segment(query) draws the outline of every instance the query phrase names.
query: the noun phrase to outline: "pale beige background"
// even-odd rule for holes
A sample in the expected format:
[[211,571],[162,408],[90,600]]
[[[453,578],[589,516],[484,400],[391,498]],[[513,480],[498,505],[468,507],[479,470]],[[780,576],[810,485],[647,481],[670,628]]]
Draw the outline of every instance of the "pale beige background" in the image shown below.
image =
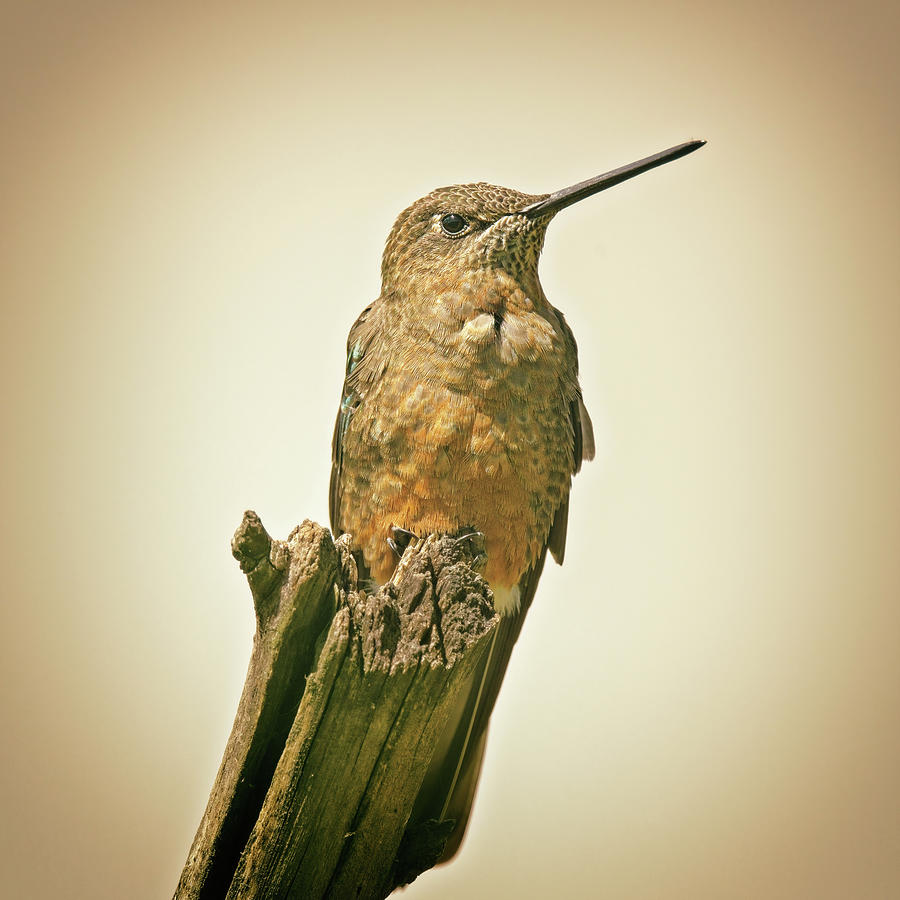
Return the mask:
[[2,280],[3,532],[1,894],[13,898],[156,898],[170,896],[207,797],[242,685],[253,630],[249,595],[227,545],[245,507],[254,507],[278,537],[306,516],[325,522],[329,448],[349,324],[377,291],[381,246],[397,211],[437,184],[484,179],[534,192],[551,190],[695,136],[710,141],[705,150],[563,213],[550,230],[541,271],[547,293],[567,314],[580,343],[585,398],[594,416],[602,451],[575,481],[567,566],[548,568],[497,710],[477,811],[461,858],[415,883],[408,898],[811,898],[880,900],[900,896],[900,360],[897,19],[890,2],[459,3],[211,5],[5,2],[0,25],[0,276]]

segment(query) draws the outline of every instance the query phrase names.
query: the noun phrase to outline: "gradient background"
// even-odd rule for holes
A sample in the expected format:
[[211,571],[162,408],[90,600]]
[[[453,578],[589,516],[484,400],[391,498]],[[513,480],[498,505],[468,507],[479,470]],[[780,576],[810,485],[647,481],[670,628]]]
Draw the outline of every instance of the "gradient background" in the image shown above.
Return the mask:
[[223,5],[4,2],[0,30],[0,189],[3,415],[2,795],[0,869],[8,898],[156,898],[170,896],[205,804],[243,684],[253,627],[250,596],[228,543],[247,506],[280,538],[305,516],[326,522],[330,443],[350,323],[379,290],[380,251],[396,212],[436,185],[477,179],[546,192],[696,136],[710,141],[702,151],[564,212],[550,229],[541,270],[547,295],[565,311],[580,343],[584,392],[601,450],[575,481],[566,567],[548,566],[496,713],[477,809],[461,858],[409,888],[409,899],[470,897],[747,898],[887,898],[900,896],[900,146],[896,3],[786,2],[458,3]]

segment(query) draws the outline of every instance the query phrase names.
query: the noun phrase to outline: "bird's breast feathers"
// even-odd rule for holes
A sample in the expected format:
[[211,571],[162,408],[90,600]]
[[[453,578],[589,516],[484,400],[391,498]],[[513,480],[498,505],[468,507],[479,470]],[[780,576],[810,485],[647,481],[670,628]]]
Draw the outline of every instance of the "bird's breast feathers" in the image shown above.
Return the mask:
[[514,603],[513,588],[544,547],[556,511],[567,496],[574,465],[571,407],[578,390],[574,343],[566,325],[552,307],[543,311],[520,291],[521,296],[483,299],[436,298],[429,317],[408,318],[401,313],[390,322],[389,362],[379,366],[380,376],[358,386],[358,402],[343,432],[341,527],[355,536],[374,578],[386,581],[396,562],[385,540],[392,524],[420,534],[471,527],[485,533],[488,555],[485,574],[491,584]]

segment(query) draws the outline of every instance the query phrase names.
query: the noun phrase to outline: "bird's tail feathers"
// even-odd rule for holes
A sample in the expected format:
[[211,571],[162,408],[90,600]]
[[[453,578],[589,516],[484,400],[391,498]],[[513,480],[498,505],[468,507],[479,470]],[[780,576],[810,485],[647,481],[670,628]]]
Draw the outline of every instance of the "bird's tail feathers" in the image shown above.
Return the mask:
[[442,738],[437,747],[410,817],[410,826],[432,819],[440,821],[453,819],[455,823],[438,862],[448,862],[459,849],[467,827],[482,765],[489,721],[510,659],[512,649],[518,638],[543,568],[547,548],[520,582],[521,599],[518,611],[511,615],[502,616],[496,628],[483,663],[474,672],[455,713],[451,716]]

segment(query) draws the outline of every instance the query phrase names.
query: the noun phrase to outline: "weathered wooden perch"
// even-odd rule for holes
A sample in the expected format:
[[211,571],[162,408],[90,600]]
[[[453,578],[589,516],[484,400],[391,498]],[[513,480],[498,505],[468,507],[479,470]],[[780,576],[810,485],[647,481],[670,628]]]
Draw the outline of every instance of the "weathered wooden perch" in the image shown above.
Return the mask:
[[221,766],[175,893],[177,900],[269,898],[382,898],[434,864],[445,842],[449,823],[431,822],[411,833],[405,827],[440,732],[467,677],[480,662],[497,622],[486,584],[471,566],[481,550],[477,540],[434,535],[409,547],[391,582],[372,596],[357,588],[355,564],[343,538],[335,543],[327,530],[306,520],[285,542],[270,539],[256,514],[248,511],[232,542],[233,553],[248,577],[256,613],[257,628],[246,682]]

